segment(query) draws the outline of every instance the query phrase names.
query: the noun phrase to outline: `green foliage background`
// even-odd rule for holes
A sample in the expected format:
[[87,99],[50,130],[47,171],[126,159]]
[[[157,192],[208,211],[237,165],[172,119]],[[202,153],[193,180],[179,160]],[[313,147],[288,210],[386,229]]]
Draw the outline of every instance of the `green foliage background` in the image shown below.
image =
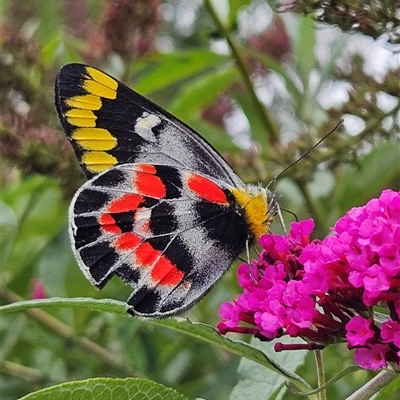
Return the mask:
[[[67,213],[70,198],[84,180],[71,149],[58,123],[53,103],[53,83],[57,69],[68,62],[83,62],[103,69],[159,104],[197,130],[218,149],[246,182],[267,184],[344,118],[345,123],[308,157],[289,170],[272,188],[282,193],[282,206],[297,214],[299,219],[311,217],[316,221],[316,237],[325,237],[337,218],[354,206],[361,205],[387,188],[400,188],[399,97],[399,65],[395,63],[379,77],[366,73],[366,62],[354,43],[354,39],[371,41],[386,32],[388,42],[396,43],[397,38],[392,36],[396,2],[377,2],[380,13],[369,13],[356,2],[343,2],[345,8],[324,10],[319,2],[289,2],[281,9],[294,10],[299,14],[278,14],[274,3],[260,0],[194,1],[109,1],[77,0],[71,1],[1,1],[1,42],[0,104],[2,165],[1,218],[1,300],[3,304],[40,297],[84,297],[125,301],[131,289],[114,279],[100,292],[93,289],[80,272],[73,257],[67,233]],[[97,312],[93,308],[53,307],[2,315],[0,329],[0,391],[2,399],[13,399],[51,385],[94,377],[137,377],[149,379],[175,389],[189,398],[221,399],[249,397],[253,399],[264,398],[268,390],[263,385],[277,376],[253,362],[240,361],[239,353],[223,346],[195,329],[195,333],[172,328],[171,324],[146,322],[118,313]],[[186,314],[190,319],[214,325],[218,322],[218,306],[236,296],[235,267],[205,299]],[[346,347],[335,346],[324,350],[327,379],[353,363]],[[344,398],[374,375],[360,370],[330,387],[327,398]],[[245,150],[225,132],[233,112],[239,113],[248,125],[241,134],[254,144]],[[295,370],[315,388],[316,382],[312,353],[296,359]],[[314,20],[319,18],[338,27],[332,30],[333,40],[324,40]],[[357,25],[350,26],[344,10],[355,17],[367,18],[368,28],[357,34]],[[336,94],[338,85],[345,100],[322,106],[330,87]],[[261,31],[248,32],[250,26],[267,17],[271,20]],[[363,127],[356,132],[345,120],[355,118]],[[390,99],[391,107],[380,107],[382,95]],[[316,48],[325,45],[323,62]],[[285,399],[301,398],[287,393]]]

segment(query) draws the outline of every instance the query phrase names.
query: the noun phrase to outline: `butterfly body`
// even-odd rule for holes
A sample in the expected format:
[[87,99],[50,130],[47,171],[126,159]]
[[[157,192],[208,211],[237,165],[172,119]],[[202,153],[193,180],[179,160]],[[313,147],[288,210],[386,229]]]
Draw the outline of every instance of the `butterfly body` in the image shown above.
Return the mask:
[[61,122],[88,180],[76,193],[70,208],[70,234],[75,255],[79,265],[86,276],[95,286],[102,288],[114,274],[130,284],[134,290],[128,302],[130,312],[143,317],[161,318],[182,312],[199,300],[226,271],[234,260],[267,231],[278,207],[275,194],[258,186],[245,185],[213,147],[186,125],[113,78],[94,68],[78,64],[70,64],[61,69],[56,79],[56,105]]

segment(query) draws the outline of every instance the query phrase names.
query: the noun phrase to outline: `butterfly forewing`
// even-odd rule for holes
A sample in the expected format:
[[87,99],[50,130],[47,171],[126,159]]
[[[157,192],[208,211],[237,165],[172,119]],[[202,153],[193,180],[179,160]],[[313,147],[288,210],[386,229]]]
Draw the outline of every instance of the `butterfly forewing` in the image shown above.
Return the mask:
[[112,77],[94,68],[79,64],[70,64],[60,69],[56,81],[56,104],[59,116],[67,135],[71,141],[83,169],[88,177],[92,176],[119,164],[140,162],[161,164],[187,168],[224,181],[232,185],[242,184],[240,180],[215,149],[188,126]]

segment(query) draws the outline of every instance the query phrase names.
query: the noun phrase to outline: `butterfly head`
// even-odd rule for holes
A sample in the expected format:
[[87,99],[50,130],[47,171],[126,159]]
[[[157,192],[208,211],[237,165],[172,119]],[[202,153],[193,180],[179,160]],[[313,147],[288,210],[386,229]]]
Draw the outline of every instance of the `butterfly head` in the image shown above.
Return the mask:
[[248,185],[248,186],[233,189],[232,193],[240,207],[244,215],[249,227],[249,231],[251,235],[251,240],[256,240],[269,231],[269,228],[273,220],[279,209],[279,205],[277,199],[277,194],[263,187],[254,185]]

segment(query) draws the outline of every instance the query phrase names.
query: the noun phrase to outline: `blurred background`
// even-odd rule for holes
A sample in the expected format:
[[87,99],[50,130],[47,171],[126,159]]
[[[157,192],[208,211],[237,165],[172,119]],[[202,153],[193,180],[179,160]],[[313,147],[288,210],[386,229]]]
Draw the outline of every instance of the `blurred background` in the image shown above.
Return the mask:
[[[344,123],[306,158],[285,173],[271,188],[282,194],[281,205],[301,219],[313,217],[316,225],[314,237],[324,238],[339,217],[355,206],[362,205],[386,188],[398,190],[400,186],[399,99],[400,1],[353,2],[206,0],[75,0],[51,2],[44,0],[2,0],[1,5],[0,105],[1,193],[1,300],[3,304],[24,299],[51,297],[82,297],[128,299],[131,290],[115,278],[99,293],[83,277],[73,257],[67,232],[68,205],[74,193],[85,180],[58,120],[54,106],[54,80],[58,69],[69,62],[82,62],[102,69],[157,103],[198,131],[220,152],[245,182],[266,185],[285,168],[295,161],[343,119]],[[3,316],[0,324],[1,392],[3,399],[13,399],[38,389],[58,383],[98,376],[136,376],[145,377],[174,388],[190,398],[227,399],[240,380],[238,357],[187,336],[132,318],[75,309],[48,309]],[[237,296],[235,265],[213,291],[187,314],[190,319],[216,325],[219,305]],[[369,379],[371,374],[360,370],[331,388],[328,398],[343,398]],[[328,379],[352,361],[347,349],[337,346],[326,349]],[[316,380],[312,354],[300,372],[310,383]],[[283,213],[287,227],[294,218],[290,213]],[[271,228],[274,233],[283,232],[278,223]]]

